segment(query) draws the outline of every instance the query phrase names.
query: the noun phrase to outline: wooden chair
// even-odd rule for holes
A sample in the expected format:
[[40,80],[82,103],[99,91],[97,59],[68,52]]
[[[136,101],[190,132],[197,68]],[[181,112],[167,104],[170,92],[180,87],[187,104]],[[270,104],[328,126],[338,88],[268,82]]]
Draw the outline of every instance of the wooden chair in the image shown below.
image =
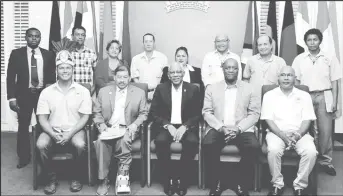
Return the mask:
[[[236,145],[230,144],[226,145],[221,151],[220,162],[227,162],[236,163],[240,162],[241,157],[239,153],[239,150]],[[201,168],[202,173],[202,177],[201,188],[204,189],[205,189],[205,166],[204,162],[206,158],[203,153],[203,155],[201,156],[202,158],[202,170]],[[258,163],[256,163],[254,167],[254,183],[253,187],[255,192],[257,189],[258,182],[257,182],[259,178],[258,177]],[[204,121],[204,125],[201,131],[201,141],[205,136],[205,128],[209,125],[205,122]],[[255,134],[258,139],[258,132],[256,129]],[[204,152],[202,150],[200,146],[200,152],[202,153]]]
[[[39,152],[36,146],[37,140],[41,132],[41,129],[38,124],[32,127],[32,135],[32,147],[33,151],[32,155],[33,171],[33,189],[37,191],[38,185],[38,172],[37,153],[40,153]],[[86,132],[87,156],[87,164],[88,178],[88,182],[89,186],[92,186],[92,176],[91,167],[92,169],[91,160],[91,145],[90,141],[91,141],[90,129],[91,121],[88,121],[88,122],[84,128]],[[57,153],[52,156],[51,159],[55,161],[68,160],[72,160],[74,157],[72,153],[68,152],[64,153]]]
[[[260,119],[259,126],[259,142],[262,148],[262,154],[259,158],[259,165],[258,174],[259,178],[258,183],[258,191],[262,190],[261,189],[262,175],[262,168],[263,164],[268,164],[267,155],[267,145],[265,140],[266,134],[267,125],[265,121],[261,120]],[[289,151],[285,151],[283,156],[282,159],[282,165],[293,166],[298,166],[300,158],[300,156],[294,151],[296,150],[291,150]],[[309,190],[311,190],[312,194],[316,195],[317,193],[317,169],[316,165],[315,165],[309,177]],[[263,101],[263,96],[265,93],[278,87],[277,85],[264,85],[262,88],[262,94],[261,98]],[[295,87],[299,89],[304,91],[309,92],[309,88],[307,86],[303,85],[296,85]],[[316,138],[316,134],[315,134],[313,129],[311,128],[313,127],[311,124],[309,132],[314,138]],[[315,143],[317,149],[317,144],[315,141]]]
[[[151,129],[152,123],[151,121],[148,125],[147,130],[147,179],[147,186],[150,187],[151,185],[151,166],[152,168],[151,160],[157,160],[156,150],[156,146],[155,145],[154,140],[151,139]],[[199,189],[201,187],[202,177],[201,169],[202,169],[201,147],[202,143],[200,137],[201,139],[201,135],[202,123],[200,123],[199,126],[199,139],[198,152],[195,157],[196,158],[193,159],[198,161],[198,185]],[[182,146],[182,144],[177,142],[172,142],[170,147],[171,149],[171,160],[180,160],[181,156]]]

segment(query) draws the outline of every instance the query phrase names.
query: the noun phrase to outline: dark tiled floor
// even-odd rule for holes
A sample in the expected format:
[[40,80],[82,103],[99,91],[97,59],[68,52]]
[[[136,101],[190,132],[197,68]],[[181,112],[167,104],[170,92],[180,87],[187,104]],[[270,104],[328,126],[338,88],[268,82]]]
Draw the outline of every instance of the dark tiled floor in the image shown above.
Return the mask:
[[[44,195],[42,186],[38,190],[34,191],[32,187],[32,164],[22,169],[17,169],[16,166],[17,162],[16,149],[16,133],[1,132],[1,195]],[[318,180],[318,195],[342,195],[343,191],[343,151],[335,151],[333,159],[334,166],[336,167],[337,173],[336,177],[329,176],[324,173],[319,173]],[[139,183],[136,179],[131,186],[133,196],[134,195],[164,195],[162,186],[157,182],[153,182],[151,188],[145,187],[141,188]],[[57,191],[54,195],[95,195],[96,186],[90,187],[85,184],[81,191],[77,193],[71,193],[69,190],[68,180],[61,180]],[[189,189],[187,195],[208,195],[208,189],[203,190],[198,188],[196,184],[196,179],[194,179],[194,183]],[[266,195],[268,190],[267,189],[269,179],[267,177],[263,183],[263,188],[261,192],[250,192],[251,195]],[[235,193],[228,188],[222,195],[235,195]],[[292,195],[292,191],[289,185],[283,195]],[[109,195],[114,195],[114,187],[112,184]],[[291,184],[291,178],[289,178],[286,184]],[[264,172],[268,172],[268,168],[265,167]],[[294,169],[289,169],[291,170],[295,172]]]

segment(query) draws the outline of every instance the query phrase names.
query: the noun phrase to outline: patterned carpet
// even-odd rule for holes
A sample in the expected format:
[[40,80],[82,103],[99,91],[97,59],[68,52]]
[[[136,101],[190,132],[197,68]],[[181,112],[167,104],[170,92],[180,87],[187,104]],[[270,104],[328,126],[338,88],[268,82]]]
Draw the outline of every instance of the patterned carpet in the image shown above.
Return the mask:
[[[20,169],[16,168],[17,161],[16,148],[16,133],[10,132],[1,132],[1,195],[44,195],[42,185],[35,192],[32,187],[32,164],[30,164],[24,168]],[[336,177],[329,176],[324,173],[319,173],[318,180],[318,195],[342,195],[343,191],[343,151],[335,151],[333,158],[337,173]],[[134,195],[164,195],[163,188],[159,182],[158,182],[155,170],[153,177],[153,182],[150,188],[146,186],[141,189],[138,178],[134,179],[131,185],[132,193]],[[62,177],[55,195],[96,195],[96,190],[97,186],[89,187],[88,185],[84,185],[82,190],[77,193],[71,193],[69,190],[69,179]],[[287,187],[283,195],[292,195],[292,191],[290,187],[293,178],[296,172],[294,168],[286,168],[285,179]],[[191,187],[188,190],[187,195],[208,195],[209,189],[202,190],[197,188],[197,178],[193,178]],[[250,195],[266,195],[268,190],[269,178],[268,174],[267,174],[262,184],[263,188],[261,192],[250,191]],[[234,166],[228,164],[226,170],[228,178],[234,178],[234,174],[230,172],[234,172]],[[227,188],[222,195],[236,195],[233,191]],[[112,185],[109,192],[109,195],[114,195],[114,185]],[[292,171],[293,176],[287,176],[288,170]],[[266,166],[263,172],[268,173],[268,168]]]

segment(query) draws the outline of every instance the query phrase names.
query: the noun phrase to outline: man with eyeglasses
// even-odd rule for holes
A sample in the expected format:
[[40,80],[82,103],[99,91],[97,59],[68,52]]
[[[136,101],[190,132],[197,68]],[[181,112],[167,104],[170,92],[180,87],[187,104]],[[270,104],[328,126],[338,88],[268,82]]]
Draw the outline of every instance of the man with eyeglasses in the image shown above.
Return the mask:
[[299,166],[296,179],[293,182],[293,184],[295,195],[303,195],[308,185],[308,178],[315,164],[317,155],[317,151],[315,146],[313,137],[308,133],[311,122],[316,119],[310,94],[294,87],[295,79],[295,73],[293,68],[289,66],[285,66],[280,70],[279,79],[278,78],[280,86],[268,92],[264,95],[261,114],[261,119],[265,120],[268,126],[266,138],[268,153],[268,161],[270,172],[272,176],[272,188],[268,194],[269,195],[282,195],[284,188],[283,176],[281,172],[281,160],[284,152],[293,148],[300,157]]
[[230,40],[228,36],[223,34],[220,34],[215,37],[214,45],[215,43],[215,51],[212,51],[206,54],[204,58],[201,70],[202,80],[204,83],[205,87],[206,87],[210,84],[216,83],[224,80],[224,76],[221,67],[221,65],[226,59],[231,58],[235,59],[238,63],[239,69],[238,76],[238,80],[242,80],[242,74],[240,57],[236,54],[232,52],[229,50],[229,46]]
[[[153,98],[151,105],[150,112],[154,123],[152,127],[152,131],[156,137],[154,141],[156,146],[156,152],[158,159],[161,163],[163,168],[164,191],[166,195],[171,196],[176,192],[178,195],[182,196],[186,195],[187,191],[189,171],[191,166],[190,164],[196,155],[199,138],[198,137],[198,124],[201,116],[200,93],[198,87],[192,84],[183,81],[184,74],[183,65],[176,63],[169,67],[168,74],[170,80],[157,86]],[[171,142],[180,142],[182,145],[181,157],[177,165],[172,164],[171,159]]]
[[55,55],[54,53],[40,47],[39,46],[41,39],[41,32],[35,28],[26,29],[25,38],[27,45],[18,49],[14,49],[11,53],[9,60],[7,72],[7,97],[9,101],[10,109],[17,113],[19,126],[17,136],[17,154],[19,158],[19,162],[17,166],[18,169],[25,167],[30,161],[30,143],[29,130],[30,120],[32,116],[33,109],[36,111],[38,99],[43,88],[44,88],[51,84],[55,83],[56,77]]

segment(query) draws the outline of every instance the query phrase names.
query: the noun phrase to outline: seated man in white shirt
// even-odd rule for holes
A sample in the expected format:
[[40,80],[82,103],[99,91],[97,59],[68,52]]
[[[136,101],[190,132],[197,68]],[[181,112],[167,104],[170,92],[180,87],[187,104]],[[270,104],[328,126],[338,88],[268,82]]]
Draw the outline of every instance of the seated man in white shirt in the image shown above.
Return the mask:
[[100,133],[98,140],[95,143],[95,148],[99,167],[98,172],[98,177],[101,181],[97,191],[97,195],[107,195],[109,186],[108,174],[112,156],[113,156],[119,159],[119,165],[117,174],[116,189],[115,187],[116,194],[130,193],[129,178],[129,170],[132,160],[131,152],[132,148],[131,146],[133,141],[137,139],[139,127],[147,118],[148,112],[146,105],[146,96],[144,90],[129,84],[130,79],[130,72],[128,67],[124,65],[119,65],[114,71],[115,79],[115,84],[104,87],[100,89],[97,99],[95,101],[93,110],[94,116],[93,120],[97,127]]
[[58,81],[54,84],[44,89],[41,93],[37,106],[37,111],[38,119],[42,128],[42,132],[39,137],[36,145],[40,152],[41,158],[43,165],[43,172],[48,175],[48,182],[44,190],[45,194],[52,194],[56,193],[57,183],[56,175],[51,165],[50,154],[54,147],[59,146],[63,146],[68,149],[70,144],[76,149],[75,158],[73,161],[73,165],[70,169],[74,172],[74,176],[76,180],[72,180],[70,187],[70,191],[75,192],[82,190],[82,185],[80,182],[82,174],[81,165],[84,164],[82,157],[86,145],[85,138],[85,132],[83,129],[87,122],[92,109],[92,103],[90,93],[88,89],[77,83],[72,81],[72,77],[74,66],[73,58],[69,52],[64,49],[57,54],[56,61]]
[[285,150],[295,149],[295,151],[301,156],[297,177],[293,182],[293,184],[295,195],[302,195],[304,190],[308,185],[308,177],[315,164],[317,153],[313,137],[308,133],[311,121],[315,120],[316,118],[313,107],[311,97],[307,92],[300,90],[294,87],[295,79],[295,73],[293,68],[289,66],[285,66],[281,68],[278,81],[280,86],[266,93],[263,100],[261,115],[261,119],[265,120],[268,126],[266,138],[268,153],[268,160],[270,171],[272,178],[271,182],[273,187],[268,195],[282,195],[284,184],[281,172],[281,159]]

